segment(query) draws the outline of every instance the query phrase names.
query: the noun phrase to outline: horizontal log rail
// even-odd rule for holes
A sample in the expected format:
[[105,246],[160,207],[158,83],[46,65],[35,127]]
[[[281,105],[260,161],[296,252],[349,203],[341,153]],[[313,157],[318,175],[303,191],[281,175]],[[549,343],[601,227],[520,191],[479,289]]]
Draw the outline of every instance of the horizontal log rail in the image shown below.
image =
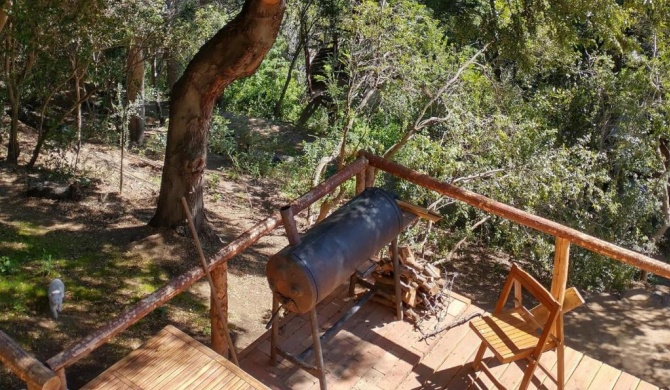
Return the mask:
[[[83,338],[70,347],[49,359],[47,363],[55,372],[75,363],[105,343],[110,339],[137,322],[151,312],[191,286],[206,275],[202,266],[195,266],[185,273],[171,280],[164,286],[155,291],[96,331]],[[210,272],[222,265],[252,245],[262,237],[281,225],[281,215],[277,212],[239,236],[210,258],[208,262]],[[291,207],[295,214],[303,210],[367,167],[367,160],[360,156],[358,159],[299,198],[292,202]]]
[[12,339],[4,332],[0,331],[0,362],[8,366],[11,371],[27,384],[28,389],[33,390],[41,389],[44,390],[54,390],[60,388],[61,382],[54,372],[49,369],[36,359],[25,351]]
[[358,155],[366,158],[371,166],[418,185],[463,202],[477,208],[556,237],[564,238],[574,244],[594,252],[666,278],[670,278],[670,264],[651,258],[647,256],[605,241],[539,216],[534,215],[476,193],[438,180],[383,158],[361,150]]

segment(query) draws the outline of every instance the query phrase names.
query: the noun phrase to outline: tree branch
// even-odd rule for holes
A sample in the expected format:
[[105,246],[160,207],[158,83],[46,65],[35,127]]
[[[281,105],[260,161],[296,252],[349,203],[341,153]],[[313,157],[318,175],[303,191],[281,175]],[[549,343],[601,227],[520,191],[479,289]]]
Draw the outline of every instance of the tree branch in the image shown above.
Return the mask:
[[412,126],[398,142],[391,147],[384,153],[383,157],[389,159],[393,157],[415,134],[417,132],[428,124],[421,125],[426,113],[445,92],[459,79],[461,75],[487,48],[489,44],[487,44],[476,53],[458,69],[454,76],[445,83],[423,107]]

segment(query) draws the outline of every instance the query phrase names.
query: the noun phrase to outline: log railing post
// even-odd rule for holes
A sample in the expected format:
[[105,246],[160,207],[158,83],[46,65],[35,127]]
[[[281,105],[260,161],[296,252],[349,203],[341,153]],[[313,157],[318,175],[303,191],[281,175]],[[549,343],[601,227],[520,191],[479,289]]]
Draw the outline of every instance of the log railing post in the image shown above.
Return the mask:
[[373,187],[374,185],[376,173],[376,168],[370,165],[368,165],[365,170],[365,179],[366,187]]
[[363,169],[356,174],[356,194],[358,194],[362,192],[366,187],[366,173],[365,169]]
[[59,390],[67,390],[67,382],[66,377],[65,370],[66,369],[62,368],[55,371],[56,375],[60,380],[60,386]]
[[[211,270],[210,273],[213,286],[210,292],[210,311],[211,333],[211,346],[214,351],[227,358],[232,358],[232,352],[234,347],[229,340],[230,335],[230,331],[227,325],[228,317],[228,298],[227,294],[228,288],[228,265],[225,263],[220,266]],[[218,313],[220,309],[222,313]],[[237,359],[230,359],[234,361]]]
[[[564,238],[556,237],[554,265],[552,278],[551,293],[554,298],[563,306],[568,276],[569,264],[570,241]],[[556,324],[552,332],[557,341],[557,384],[559,390],[564,389],[565,375],[564,333],[563,312],[562,307],[556,322]]]
[[570,241],[564,238],[556,237],[554,263],[551,290],[552,295],[562,306],[567,283],[569,263]]

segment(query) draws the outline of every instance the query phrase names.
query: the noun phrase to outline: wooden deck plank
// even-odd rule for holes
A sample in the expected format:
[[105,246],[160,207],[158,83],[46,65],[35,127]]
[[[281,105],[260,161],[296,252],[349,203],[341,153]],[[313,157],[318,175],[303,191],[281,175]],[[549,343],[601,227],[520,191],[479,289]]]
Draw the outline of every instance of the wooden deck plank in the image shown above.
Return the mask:
[[424,386],[435,386],[438,388],[447,388],[445,387],[465,364],[471,364],[471,358],[479,346],[479,339],[474,332],[466,332],[464,336],[460,339],[458,343],[445,358],[432,375],[424,382]]
[[148,367],[144,370],[138,370],[127,377],[140,386],[150,389],[156,388],[156,386],[182,370],[181,363],[186,361],[196,355],[195,351],[191,349],[185,351],[181,349],[185,346],[182,342],[173,344],[175,349],[172,353],[166,354],[155,360],[159,363],[152,367]]
[[[410,389],[414,389],[423,384],[435,371],[444,360],[449,353],[451,353],[468,331],[468,326],[461,326],[453,328],[439,335],[439,337],[434,337],[436,340],[431,343],[431,346],[418,363],[399,385],[398,388]],[[462,315],[467,316],[477,311],[480,309],[470,306]],[[447,321],[453,321],[454,319]]]
[[174,387],[174,390],[187,390],[193,388],[197,388],[197,383],[198,385],[200,379],[207,373],[214,370],[214,368],[217,363],[214,361],[210,361],[203,365],[186,380],[181,382],[180,384]]
[[108,390],[113,389],[136,390],[169,389],[188,389],[192,388],[203,389],[236,389],[249,388],[266,389],[263,384],[227,360],[172,326],[168,326],[139,348],[111,367],[87,385],[85,389]]
[[[124,377],[134,382],[136,379],[141,380],[144,378],[153,378],[160,375],[166,369],[171,365],[170,359],[174,354],[172,348],[179,345],[179,340],[161,337],[164,341],[159,345],[153,348],[144,349],[133,361],[128,364],[115,369],[109,369],[115,372],[125,371]],[[145,366],[151,368],[150,372],[142,373],[134,368]],[[169,333],[166,333],[166,337],[168,337]]]
[[659,390],[659,387],[652,384],[643,380],[640,380],[640,382],[636,390]]
[[614,386],[613,390],[635,390],[640,383],[640,379],[626,372],[622,372]]
[[137,364],[138,359],[145,355],[145,351],[141,350],[144,348],[149,349],[154,349],[158,348],[168,335],[167,331],[162,330],[139,348],[131,352],[123,359],[111,366],[103,373],[87,384],[82,387],[81,390],[86,390],[96,388],[100,386],[107,381],[111,381],[113,376],[113,372],[121,368]]
[[182,363],[180,368],[173,370],[170,376],[166,376],[161,382],[154,384],[153,389],[174,389],[184,382],[184,378],[186,378],[197,375],[198,368],[208,364],[212,360],[197,350],[194,350],[195,352],[192,358],[187,360],[185,358],[185,363]]
[[136,385],[132,382],[130,381],[126,378],[121,375],[116,374],[115,372],[114,376],[119,382],[119,387],[124,389],[135,390],[142,390],[142,388]]
[[[427,342],[419,341],[421,334],[406,323],[395,321],[393,309],[374,303],[365,305],[350,324],[345,325],[340,334],[323,345],[327,371],[326,376],[329,390],[344,389],[364,390],[417,389],[489,389],[490,383],[480,371],[474,372],[471,365],[480,340],[466,323],[439,334]],[[319,381],[283,360],[277,368],[267,365],[269,346],[266,341],[259,341],[256,350],[247,352],[241,364],[252,374],[260,373],[259,379],[274,389],[319,389]],[[625,389],[626,377],[615,369],[600,363],[571,348],[565,350],[566,382],[580,386],[601,386],[605,389]],[[498,380],[509,386],[518,386],[525,367],[524,362],[499,365],[495,370]],[[530,388],[537,389],[556,389],[556,384],[538,367],[533,377]],[[556,352],[548,351],[543,354],[542,363],[554,376],[556,371]],[[302,347],[308,343],[302,343],[309,335],[306,331],[302,338],[295,336],[289,342],[297,342]],[[470,305],[462,315],[482,310]],[[492,359],[490,364],[496,366]]]
[[[505,372],[509,367],[517,363],[512,363],[506,364],[500,363],[493,355],[492,350],[491,352],[488,348],[483,356],[487,359],[486,363],[494,377],[499,380],[499,379]],[[495,388],[495,384],[493,382],[482,370],[478,370],[477,376],[474,378],[472,389],[484,389]],[[474,354],[470,359],[470,361],[474,361]]]
[[590,385],[589,389],[596,390],[612,390],[614,387],[621,374],[621,371],[607,364],[602,364],[602,365]]
[[199,352],[180,341],[172,345],[174,349],[171,355],[162,357],[163,365],[159,366],[152,370],[152,375],[142,375],[141,371],[135,376],[134,381],[138,384],[150,390],[165,388],[164,385],[172,379],[180,375],[191,360],[196,359]]
[[[574,373],[580,362],[584,356],[584,354],[571,348],[566,348],[565,351],[564,361],[565,369],[565,383],[568,383]],[[536,388],[542,389],[551,390],[556,390],[557,386],[555,382],[550,378],[545,375],[541,385]],[[556,376],[557,369],[556,365],[555,365],[549,369],[553,376]],[[570,388],[566,386],[567,390]],[[536,369],[536,374],[538,371]]]
[[[552,376],[556,376],[556,370],[557,354],[555,350],[547,351],[541,355],[540,363],[550,372]],[[539,388],[545,379],[551,382],[551,379],[547,378],[547,373],[539,367],[535,370],[535,374],[531,381],[529,385],[528,390],[534,390]]]
[[203,380],[199,382],[195,388],[199,389],[203,389],[209,387],[213,383],[223,380],[223,379],[232,377],[234,375],[230,372],[222,373],[217,370],[214,370],[203,376]]
[[566,381],[566,388],[583,389],[588,389],[591,383],[602,365],[603,363],[591,357],[585,355],[568,381]]

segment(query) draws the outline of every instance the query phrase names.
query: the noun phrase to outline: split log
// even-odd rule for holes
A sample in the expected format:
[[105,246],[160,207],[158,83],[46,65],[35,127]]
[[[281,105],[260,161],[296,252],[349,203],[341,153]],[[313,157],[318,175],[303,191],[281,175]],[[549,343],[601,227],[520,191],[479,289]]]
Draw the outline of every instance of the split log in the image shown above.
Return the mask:
[[[442,272],[435,266],[415,257],[413,253],[409,247],[398,247],[399,258],[401,265],[397,271],[400,275],[401,295],[405,313],[409,310],[420,318],[422,312],[434,314],[448,308],[451,301],[449,293],[444,294],[443,290],[449,285],[442,276]],[[378,261],[372,276],[375,280],[375,284],[380,292],[378,300],[384,300],[387,305],[394,305],[396,300],[394,292],[395,278],[391,259],[383,258]]]
[[402,264],[413,268],[419,271],[424,271],[424,265],[419,263],[416,261],[413,253],[409,247],[403,246],[398,248],[399,254],[399,259]]
[[440,278],[441,276],[441,272],[438,268],[431,264],[426,264],[424,268],[425,273],[429,275],[434,278]]
[[410,288],[409,290],[403,291],[402,298],[404,303],[405,303],[412,308],[416,307],[416,302],[417,290],[414,288]]

